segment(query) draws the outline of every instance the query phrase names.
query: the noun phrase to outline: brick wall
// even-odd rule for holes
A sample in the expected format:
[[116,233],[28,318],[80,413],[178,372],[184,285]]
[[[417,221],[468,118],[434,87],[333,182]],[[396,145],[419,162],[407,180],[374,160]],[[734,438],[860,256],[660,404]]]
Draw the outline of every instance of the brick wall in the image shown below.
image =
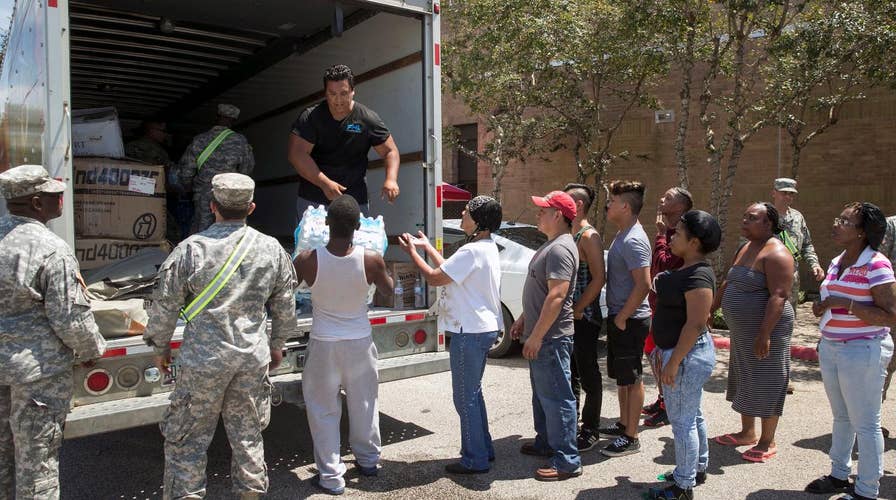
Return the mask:
[[[793,205],[805,215],[820,259],[825,266],[839,252],[830,241],[829,232],[831,221],[848,201],[868,201],[878,204],[888,216],[896,213],[896,168],[892,165],[896,146],[896,92],[885,88],[867,91],[867,99],[846,105],[838,123],[816,138],[803,150],[799,178],[799,195]],[[618,134],[614,150],[631,152],[630,160],[618,160],[610,167],[609,178],[632,178],[647,182],[647,200],[641,219],[650,233],[654,214],[652,207],[664,190],[678,183],[674,154],[675,122],[655,124],[653,110],[636,110],[630,114]],[[736,243],[740,214],[750,201],[768,200],[773,178],[790,174],[789,139],[785,131],[780,134],[780,166],[778,128],[768,128],[749,139],[740,162],[730,206],[729,233],[724,249],[729,256]],[[547,160],[535,158],[511,166],[504,179],[502,200],[506,219],[518,217],[523,222],[533,222],[534,211],[527,196],[548,192],[576,179],[571,152],[562,149]],[[691,131],[687,147],[691,159],[690,189],[695,198],[695,208],[705,208],[710,200],[711,181],[702,142],[703,132],[693,113]],[[443,126],[476,122],[462,103],[447,95],[443,99]],[[667,109],[677,109],[677,79],[669,78],[655,90]],[[479,191],[486,193],[492,185],[488,164],[479,163]],[[453,153],[446,148],[444,155],[444,177],[447,183],[452,179]],[[486,138],[480,125],[480,147]]]

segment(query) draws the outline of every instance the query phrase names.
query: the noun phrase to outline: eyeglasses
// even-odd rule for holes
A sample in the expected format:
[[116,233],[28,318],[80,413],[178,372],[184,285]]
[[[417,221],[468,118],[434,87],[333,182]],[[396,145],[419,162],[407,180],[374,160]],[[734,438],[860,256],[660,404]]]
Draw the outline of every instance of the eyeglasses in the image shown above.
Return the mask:
[[841,217],[836,217],[833,220],[833,224],[836,226],[851,227],[855,227],[858,225],[857,224],[845,218]]

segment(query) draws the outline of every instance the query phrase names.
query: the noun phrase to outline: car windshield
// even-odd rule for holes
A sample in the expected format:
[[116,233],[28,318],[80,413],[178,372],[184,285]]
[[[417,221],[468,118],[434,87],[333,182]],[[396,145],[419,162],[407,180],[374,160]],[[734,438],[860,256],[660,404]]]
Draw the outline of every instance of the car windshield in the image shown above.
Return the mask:
[[533,227],[523,226],[517,227],[503,227],[494,233],[507,239],[531,249],[536,250],[547,241],[546,236]]

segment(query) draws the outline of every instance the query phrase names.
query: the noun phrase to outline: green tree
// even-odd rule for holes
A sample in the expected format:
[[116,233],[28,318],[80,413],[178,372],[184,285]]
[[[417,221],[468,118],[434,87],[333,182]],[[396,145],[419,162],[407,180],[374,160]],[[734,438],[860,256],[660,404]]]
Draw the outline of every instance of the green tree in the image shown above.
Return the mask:
[[865,98],[865,91],[876,85],[893,82],[892,48],[896,40],[896,22],[893,18],[895,2],[866,2],[818,1],[811,4],[791,29],[785,31],[771,50],[771,63],[765,71],[764,107],[777,113],[772,120],[789,135],[791,154],[791,178],[798,178],[802,150],[814,139],[838,122],[840,111],[845,104]]
[[[646,37],[641,19],[627,16],[627,10],[615,2],[578,0],[465,0],[451,4],[449,36],[446,46],[446,75],[449,89],[463,99],[473,112],[486,114],[493,109],[507,110],[530,120],[525,126],[505,129],[504,142],[525,150],[516,156],[521,159],[535,153],[563,148],[571,148],[576,164],[578,181],[601,186],[606,179],[608,167],[616,159],[627,156],[627,152],[614,149],[613,140],[628,113],[638,106],[657,106],[649,93],[651,86],[666,70],[664,54],[658,48],[632,42]],[[521,132],[539,143],[507,139],[510,134],[518,138]]]

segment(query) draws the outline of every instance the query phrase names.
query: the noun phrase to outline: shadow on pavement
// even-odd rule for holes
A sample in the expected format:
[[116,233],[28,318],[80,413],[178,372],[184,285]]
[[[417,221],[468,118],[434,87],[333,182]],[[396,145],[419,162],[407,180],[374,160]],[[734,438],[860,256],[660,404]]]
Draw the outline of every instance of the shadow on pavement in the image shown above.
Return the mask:
[[[122,431],[65,441],[60,454],[60,479],[63,499],[161,498],[164,466],[163,439],[156,424]],[[268,467],[270,487],[267,498],[303,498],[316,492],[307,481],[298,477],[294,470],[314,463],[312,441],[305,411],[287,404],[274,408],[270,426],[264,431],[266,460]],[[207,498],[230,498],[230,465],[231,451],[223,425],[220,420],[208,452],[207,479]],[[400,421],[380,412],[380,426],[383,446],[433,434],[428,430],[409,422]],[[348,429],[348,417],[344,410],[342,421],[343,456],[352,453],[347,443]],[[349,463],[346,479],[357,477],[357,473]],[[129,474],[121,471],[134,471]]]

